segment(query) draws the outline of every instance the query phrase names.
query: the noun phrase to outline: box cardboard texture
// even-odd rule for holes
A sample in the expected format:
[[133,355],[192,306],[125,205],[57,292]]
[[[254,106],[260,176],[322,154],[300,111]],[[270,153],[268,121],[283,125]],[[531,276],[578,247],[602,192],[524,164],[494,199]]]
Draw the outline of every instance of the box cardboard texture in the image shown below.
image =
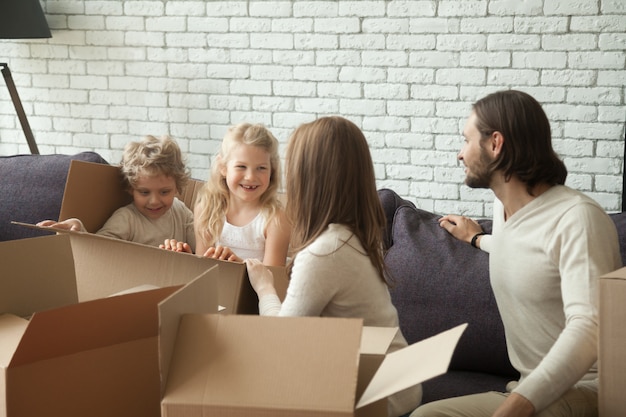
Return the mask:
[[626,288],[626,268],[622,268],[600,277],[600,284],[599,295],[600,299],[599,316],[599,359],[598,363],[599,371],[599,388],[598,393],[599,413],[601,417],[626,416],[626,402],[624,398],[624,390],[626,386],[626,342]]
[[[71,218],[80,218],[88,232],[95,233],[100,229],[115,210],[131,202],[131,197],[124,186],[119,167],[115,166],[82,161],[71,161],[59,217],[59,221]],[[250,314],[258,314],[258,299],[248,280],[245,264],[221,261],[206,258],[202,258],[206,263],[206,269],[220,263],[223,272],[220,276],[219,287],[220,305],[224,308],[223,313]],[[203,181],[191,180],[178,198],[193,210],[198,191],[203,185]],[[110,261],[104,259],[102,267],[110,268]],[[197,256],[179,253],[179,256]]]
[[[59,417],[160,416],[160,383],[158,343],[159,325],[158,304],[184,295],[187,310],[206,313],[217,311],[217,283],[220,272],[218,266],[208,269],[194,258],[177,256],[173,253],[86,234],[62,234],[0,243],[0,253],[3,260],[3,278],[0,283],[0,416],[22,417],[43,416]],[[155,284],[163,288],[108,297],[112,291],[146,283]],[[113,246],[124,247],[114,258],[107,258],[111,268],[104,268],[98,259]],[[141,255],[152,259],[145,251],[157,252],[165,260],[153,264],[139,260]]]
[[174,347],[171,358],[162,358],[162,372],[163,394],[161,412],[163,417],[196,417],[226,415],[230,417],[278,417],[347,416],[372,417],[386,414],[385,397],[440,374],[447,370],[454,348],[466,326],[462,325],[434,337],[389,354],[385,354],[397,329],[386,329],[386,335],[374,334],[379,346],[365,348],[365,331],[361,319],[308,317],[273,317],[209,314],[185,314],[181,310],[176,317],[180,317],[178,330],[161,334],[160,344]]

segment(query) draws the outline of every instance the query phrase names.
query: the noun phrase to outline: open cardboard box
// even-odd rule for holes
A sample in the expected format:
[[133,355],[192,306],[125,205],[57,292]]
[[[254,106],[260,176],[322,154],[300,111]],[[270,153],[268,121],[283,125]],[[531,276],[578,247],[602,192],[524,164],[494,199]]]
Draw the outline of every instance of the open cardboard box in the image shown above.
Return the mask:
[[[385,354],[397,329],[364,329],[361,319],[308,317],[273,317],[209,314],[177,314],[179,327],[160,334],[162,352],[173,352],[171,357],[162,357],[161,378],[163,384],[162,417],[184,417],[218,415],[234,417],[264,417],[350,416],[369,417],[386,415],[386,398],[392,394],[446,372],[455,346],[465,328],[465,324],[396,352]],[[176,317],[170,317],[169,322],[177,322]]]
[[[207,269],[206,264],[192,257],[183,257],[154,248],[144,247],[97,236],[64,234],[0,243],[0,256],[3,260],[3,278],[0,282],[0,416],[23,417],[44,416],[59,417],[160,416],[159,327],[158,303],[184,295],[186,310],[204,313],[217,311],[217,281],[222,272],[218,266]],[[147,283],[163,288],[110,296],[114,292]]]
[[[81,219],[88,232],[94,233],[101,228],[114,211],[132,201],[130,194],[124,188],[120,170],[118,166],[73,160],[70,165],[59,217],[59,221],[74,217]],[[248,280],[245,264],[221,261],[177,252],[177,256],[195,257],[203,260],[205,269],[219,263],[225,271],[220,275],[219,286],[220,305],[224,308],[224,313],[247,314],[258,314],[258,299]],[[204,182],[192,179],[179,197],[192,211],[198,190]],[[23,226],[32,227],[42,230],[75,235],[79,232],[71,232],[61,229],[44,228],[22,223],[15,223]],[[116,265],[111,265],[110,259],[117,259],[117,254],[111,253],[110,257],[101,259],[103,268],[107,271]],[[116,246],[122,254],[126,247]],[[127,242],[127,244],[141,246],[140,244]],[[119,292],[125,288],[116,288]]]
[[598,400],[599,408],[599,415],[603,417],[626,416],[626,401],[624,401],[624,390],[626,386],[626,352],[624,348],[626,344],[626,290],[626,268],[622,268],[604,275],[600,279],[599,297],[601,301],[599,308],[599,350],[598,354],[599,380]]

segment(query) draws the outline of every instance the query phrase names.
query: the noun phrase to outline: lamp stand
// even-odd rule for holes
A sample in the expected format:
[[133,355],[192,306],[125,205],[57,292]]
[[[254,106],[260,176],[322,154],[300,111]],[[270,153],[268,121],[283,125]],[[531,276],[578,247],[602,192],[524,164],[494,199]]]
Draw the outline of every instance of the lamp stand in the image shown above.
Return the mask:
[[39,151],[36,142],[29,124],[20,99],[15,85],[9,68],[7,63],[0,63],[1,71],[8,89],[14,106],[16,111],[29,147],[31,154],[39,154]]

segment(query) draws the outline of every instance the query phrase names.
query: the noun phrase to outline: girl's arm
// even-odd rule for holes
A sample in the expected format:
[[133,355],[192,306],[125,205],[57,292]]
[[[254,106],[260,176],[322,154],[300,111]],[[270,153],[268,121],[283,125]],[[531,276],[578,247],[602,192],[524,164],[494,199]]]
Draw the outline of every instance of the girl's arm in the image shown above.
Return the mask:
[[263,264],[274,266],[285,266],[290,244],[291,234],[291,226],[283,210],[279,210],[268,226],[266,230],[265,252],[264,250]]

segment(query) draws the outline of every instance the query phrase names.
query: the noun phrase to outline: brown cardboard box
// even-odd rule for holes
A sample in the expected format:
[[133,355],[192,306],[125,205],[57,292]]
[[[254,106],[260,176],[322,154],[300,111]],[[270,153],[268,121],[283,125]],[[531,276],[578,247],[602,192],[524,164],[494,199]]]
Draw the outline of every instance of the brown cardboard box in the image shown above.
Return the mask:
[[[131,202],[131,196],[124,188],[119,167],[115,166],[74,160],[70,165],[61,208],[58,220],[64,220],[70,218],[79,218],[89,232],[94,233],[100,229],[115,210]],[[209,268],[218,263],[222,265],[222,269],[228,269],[220,277],[219,287],[220,303],[225,313],[248,314],[258,314],[258,299],[248,280],[245,264],[221,261],[203,258],[205,268]],[[198,189],[202,186],[203,182],[192,179],[182,194],[179,198],[192,210],[197,194]],[[109,260],[118,258],[121,254],[106,252],[110,253],[109,258],[102,257],[100,266],[105,272],[116,266]],[[158,262],[158,252],[152,254],[151,262]],[[125,247],[113,245],[118,251],[123,253]],[[181,253],[180,256],[192,256],[198,258],[202,257]],[[124,289],[123,285],[111,292],[120,291]],[[24,226],[35,227],[36,226],[17,223]],[[60,228],[57,232],[68,233]],[[42,230],[51,230],[49,227]]]
[[[0,256],[3,260],[3,278],[0,282],[0,416],[22,417],[43,416],[61,417],[108,416],[125,417],[160,417],[160,384],[158,343],[159,323],[159,302],[167,312],[168,301],[184,297],[185,308],[198,313],[216,312],[219,265],[208,269],[194,258],[177,256],[173,253],[96,236],[65,234],[0,243]],[[152,290],[109,296],[112,292],[147,283],[164,287]],[[106,257],[108,265],[101,263],[102,254],[112,250],[116,257]],[[155,258],[146,252],[159,253],[162,260],[153,264]]]
[[[373,352],[361,354],[363,325],[361,319],[306,317],[272,317],[208,314],[179,314],[180,320],[178,331],[161,334],[160,343],[173,347],[171,360],[162,358],[162,363],[170,362],[161,369],[163,384],[162,417],[170,417],[220,415],[235,417],[288,416],[293,417],[324,416],[376,416],[386,412],[385,398],[389,395],[445,372],[457,342],[466,324],[401,350],[385,355],[391,339],[388,332],[382,350],[373,366],[378,369],[373,376],[371,370],[360,370],[360,366],[368,361],[364,355],[374,355]],[[364,383],[363,397],[357,398],[357,383],[359,378],[372,378]],[[398,329],[391,329],[392,336]],[[368,409],[363,412],[354,409]]]
[[624,391],[626,387],[626,284],[626,268],[622,268],[613,272],[600,277],[600,284],[599,295],[600,299],[599,316],[599,389],[598,393],[599,407],[599,416],[604,417],[626,416],[626,402],[624,398]]

